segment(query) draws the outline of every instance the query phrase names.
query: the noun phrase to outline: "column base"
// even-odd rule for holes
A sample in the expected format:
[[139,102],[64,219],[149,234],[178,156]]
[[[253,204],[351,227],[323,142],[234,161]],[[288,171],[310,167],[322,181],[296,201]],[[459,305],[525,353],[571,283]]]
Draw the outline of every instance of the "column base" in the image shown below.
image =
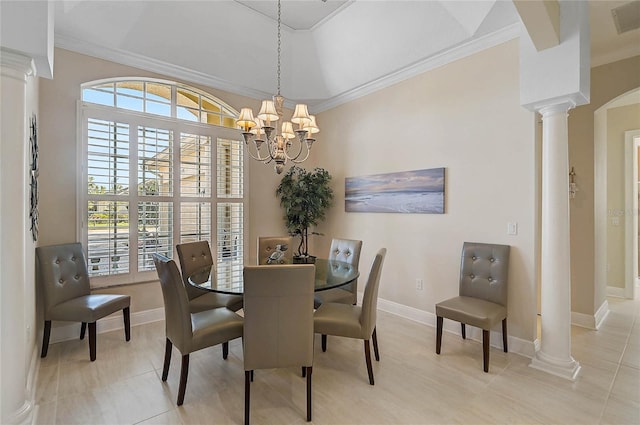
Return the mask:
[[580,364],[570,356],[568,360],[562,360],[551,357],[540,351],[536,351],[535,355],[532,360],[529,366],[535,369],[543,371],[568,380],[575,381],[581,369]]

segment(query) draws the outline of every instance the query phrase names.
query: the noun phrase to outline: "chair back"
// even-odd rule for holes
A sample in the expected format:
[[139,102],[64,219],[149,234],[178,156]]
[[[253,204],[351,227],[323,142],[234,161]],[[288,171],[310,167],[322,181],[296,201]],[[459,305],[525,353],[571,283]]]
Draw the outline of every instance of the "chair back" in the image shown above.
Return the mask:
[[365,336],[371,336],[376,325],[377,313],[377,307],[378,291],[382,268],[386,254],[386,248],[382,248],[377,253],[372,265],[364,292],[362,304],[362,311],[360,321]]
[[459,295],[482,299],[505,306],[507,305],[507,289],[510,246],[505,245],[465,242],[462,250],[459,289]]
[[332,239],[329,255],[329,259],[345,262],[354,265],[358,267],[362,245],[362,240],[336,239]]
[[154,253],[153,258],[160,282],[164,301],[165,317],[166,337],[183,353],[187,353],[191,351],[189,345],[192,339],[191,316],[187,294],[175,261],[168,258],[160,254]]
[[[182,277],[189,301],[208,292],[202,289],[198,289],[189,283],[189,277],[197,272],[202,271],[202,275],[199,275],[201,283],[207,281],[210,277],[215,280],[215,270],[213,267],[213,260],[209,242],[205,240],[181,244],[176,245]],[[197,275],[195,278],[198,279]]]
[[68,243],[55,245],[36,247],[36,253],[38,264],[38,273],[37,280],[41,286],[45,311],[45,320],[48,319],[50,309],[58,304],[72,299],[90,294],[90,283],[85,255],[81,243]]
[[258,265],[275,264],[293,264],[293,253],[294,249],[292,245],[293,240],[292,237],[284,236],[278,236],[274,237],[258,237]]
[[292,265],[244,266],[244,331],[243,335],[244,351],[244,364],[245,370],[299,366],[297,367],[312,366],[314,330],[313,319],[313,303],[315,267],[309,263],[304,265]]

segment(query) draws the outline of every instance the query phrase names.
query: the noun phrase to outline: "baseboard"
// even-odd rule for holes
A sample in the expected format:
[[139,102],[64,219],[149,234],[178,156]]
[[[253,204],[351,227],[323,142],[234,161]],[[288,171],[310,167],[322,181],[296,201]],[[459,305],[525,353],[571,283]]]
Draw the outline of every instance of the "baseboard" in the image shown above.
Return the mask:
[[606,299],[593,315],[575,312],[571,311],[571,324],[577,326],[585,328],[594,330],[598,330],[603,322],[606,318],[609,313],[608,302]]
[[620,298],[626,298],[625,292],[625,288],[609,286],[606,287],[607,296],[615,297]]
[[[436,323],[436,318],[435,314],[391,301],[380,298],[378,300],[378,309],[434,328]],[[535,354],[534,341],[527,341],[516,337],[508,336],[509,352],[532,358]],[[461,328],[458,322],[445,320],[443,326],[443,331],[449,332],[457,335],[461,335]],[[467,327],[466,334],[466,338],[478,341],[482,341],[482,330],[474,327]],[[502,349],[502,333],[491,331],[491,341],[499,341],[499,343],[492,344],[492,346]],[[361,305],[363,293],[358,292],[358,301]]]
[[[80,323],[71,323],[61,326],[51,327],[50,343],[55,343],[79,338]],[[158,321],[164,320],[164,308],[153,309],[137,312],[131,314],[131,326],[135,326]],[[102,333],[122,329],[124,328],[122,313],[120,312],[97,321],[97,332]]]
[[31,356],[24,395],[25,395],[25,399],[20,408],[10,414],[7,423],[22,425],[30,425],[35,423],[38,408],[35,403],[36,397],[36,386],[39,370],[39,355],[37,346],[34,346]]

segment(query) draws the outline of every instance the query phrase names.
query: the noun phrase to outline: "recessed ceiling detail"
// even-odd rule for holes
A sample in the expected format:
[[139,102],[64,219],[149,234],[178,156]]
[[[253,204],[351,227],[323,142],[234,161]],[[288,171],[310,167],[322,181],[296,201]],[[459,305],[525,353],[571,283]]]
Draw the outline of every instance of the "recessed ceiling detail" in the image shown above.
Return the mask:
[[613,9],[611,11],[616,29],[619,35],[620,34],[640,28],[640,0],[636,0]]

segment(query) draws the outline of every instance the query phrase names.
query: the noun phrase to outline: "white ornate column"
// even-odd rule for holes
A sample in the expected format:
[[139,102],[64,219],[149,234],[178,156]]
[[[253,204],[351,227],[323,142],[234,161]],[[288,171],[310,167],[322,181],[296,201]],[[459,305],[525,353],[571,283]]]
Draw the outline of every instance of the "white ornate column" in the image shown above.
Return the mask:
[[542,161],[541,261],[541,344],[529,366],[574,381],[580,370],[580,364],[571,357],[571,290],[569,203],[568,122],[568,110],[576,106],[571,101],[539,108],[543,120]]
[[28,142],[27,133],[28,124],[26,111],[27,91],[27,76],[32,74],[32,58],[0,48],[0,235],[0,338],[0,379],[2,383],[2,390],[0,402],[0,424],[15,424],[30,423],[33,412],[33,402],[29,384],[29,365],[32,354],[29,339],[30,328],[24,326],[32,323],[25,317],[29,308],[28,303],[34,303],[34,299],[27,299],[25,287],[27,283],[25,267],[33,267],[33,264],[25,264],[25,253],[26,241],[29,236],[26,181],[28,160],[26,155]]

